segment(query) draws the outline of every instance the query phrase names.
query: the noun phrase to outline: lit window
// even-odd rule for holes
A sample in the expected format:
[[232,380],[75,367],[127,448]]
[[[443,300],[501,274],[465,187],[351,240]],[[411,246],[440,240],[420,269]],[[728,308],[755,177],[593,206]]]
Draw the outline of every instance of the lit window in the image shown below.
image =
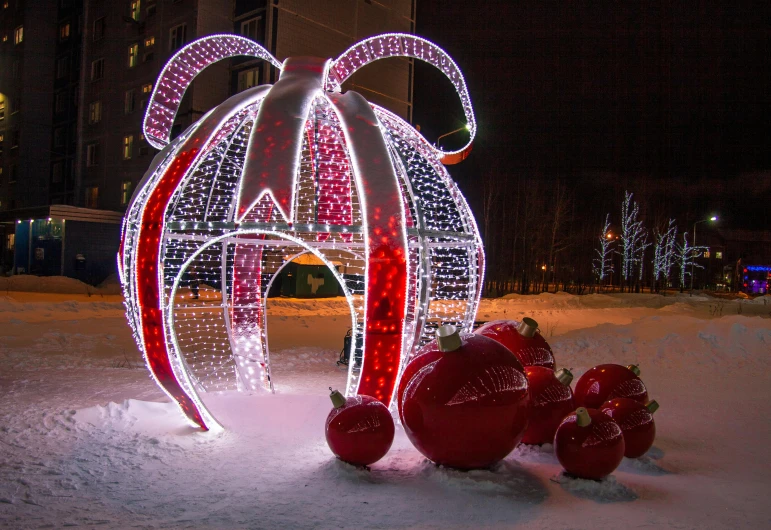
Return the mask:
[[122,155],[124,160],[131,159],[133,154],[133,135],[128,135],[123,137],[123,148]]
[[155,40],[154,36],[150,36],[145,39],[144,44],[145,47],[149,47],[154,46],[155,42]]
[[3,4],[3,8],[6,9],[9,7],[9,2],[5,1]]
[[89,123],[93,124],[97,123],[101,121],[102,113],[102,109],[101,102],[102,101],[98,100],[93,102],[89,104]]
[[86,163],[88,167],[96,166],[98,162],[98,143],[93,143],[88,145],[87,146],[86,159]]
[[185,45],[186,41],[186,24],[182,24],[171,28],[169,35],[169,45],[170,51],[174,51],[179,49]]
[[3,120],[5,117],[5,101],[4,99],[0,99],[0,120]]
[[140,17],[141,9],[141,1],[139,0],[133,0],[131,3],[131,10],[130,15],[135,21],[139,21]]
[[708,250],[704,252],[703,257],[705,258],[709,258],[710,256],[710,251]]
[[132,183],[131,181],[123,181],[121,189],[121,205],[127,205],[131,197]]
[[252,87],[257,86],[258,82],[258,68],[253,69],[245,70],[238,73],[238,92],[245,90]]
[[153,85],[151,84],[145,84],[143,85],[142,86],[142,93],[145,94],[152,92]]
[[8,38],[8,35],[7,34],[3,34],[2,38],[2,42],[7,42]]
[[[6,246],[7,250],[13,250],[15,245],[15,234],[8,234],[6,237]],[[6,5],[7,7],[7,2]]]
[[128,55],[128,65],[130,68],[136,66],[138,63],[139,45],[135,43],[129,46]]
[[94,81],[102,79],[104,75],[104,59],[99,59],[92,61],[91,66],[91,80]]
[[63,24],[61,24],[59,29],[60,33],[60,40],[66,40],[70,35],[70,31],[71,27],[69,22]]
[[135,89],[131,89],[125,92],[124,105],[124,113],[129,114],[135,110],[135,100],[136,102],[135,93]]
[[14,34],[14,43],[18,45],[19,44],[23,42],[23,26],[20,26],[15,29]]
[[257,17],[245,21],[241,23],[241,35],[250,39],[255,40],[261,40],[262,36],[262,17]]
[[723,252],[721,251],[716,251],[715,254],[715,258],[718,259],[723,259]]
[[96,19],[93,23],[93,40],[97,41],[105,37],[105,17],[100,17],[102,18]]
[[98,205],[98,187],[87,187],[85,191],[85,206],[91,208],[96,208]]

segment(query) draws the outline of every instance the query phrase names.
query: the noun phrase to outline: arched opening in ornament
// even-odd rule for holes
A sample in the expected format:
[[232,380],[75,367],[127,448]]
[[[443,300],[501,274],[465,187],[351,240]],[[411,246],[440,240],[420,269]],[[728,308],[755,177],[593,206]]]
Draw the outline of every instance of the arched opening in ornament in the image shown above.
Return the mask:
[[[271,374],[277,391],[314,392],[332,386],[344,392],[350,375],[357,379],[360,368],[364,306],[363,300],[364,259],[349,251],[323,247],[324,242],[308,241],[311,246],[322,245],[317,250],[324,259],[300,247],[282,249],[276,256],[280,263],[266,288],[266,336],[270,351]],[[352,351],[354,361],[352,366],[350,360]],[[351,307],[357,317],[352,318]]]
[[[361,342],[363,317],[364,258],[355,252],[336,248],[339,242],[318,242],[314,233],[296,234],[290,239],[282,234],[254,231],[215,238],[192,234],[178,235],[167,242],[166,280],[167,295],[175,298],[169,306],[174,330],[170,337],[192,385],[205,404],[213,393],[242,390],[316,391],[319,384],[355,391],[362,360]],[[351,342],[354,362],[348,365],[338,363],[348,329],[353,329]]]

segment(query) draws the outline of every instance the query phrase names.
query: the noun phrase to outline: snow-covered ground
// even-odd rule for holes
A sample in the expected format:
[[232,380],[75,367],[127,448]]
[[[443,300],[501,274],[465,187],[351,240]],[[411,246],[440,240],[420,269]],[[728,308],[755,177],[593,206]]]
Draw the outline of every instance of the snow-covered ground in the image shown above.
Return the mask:
[[0,298],[0,526],[11,528],[63,527],[146,528],[597,528],[667,527],[686,528],[768,528],[771,524],[771,465],[767,454],[771,438],[771,298],[729,303],[706,297],[638,295],[544,295],[483,301],[478,320],[534,316],[553,348],[559,365],[572,368],[577,376],[599,362],[638,363],[651,396],[662,405],[656,416],[658,437],[648,457],[624,463],[611,478],[599,483],[565,478],[549,448],[520,447],[492,471],[461,472],[434,466],[414,450],[399,426],[391,452],[367,472],[336,461],[326,446],[323,428],[330,405],[327,386],[343,387],[346,372],[334,365],[350,320],[343,300],[272,300],[269,314],[276,395],[211,397],[210,404],[229,429],[219,435],[191,430],[150,379],[125,322],[121,296],[97,292],[77,294],[22,293],[2,290]]

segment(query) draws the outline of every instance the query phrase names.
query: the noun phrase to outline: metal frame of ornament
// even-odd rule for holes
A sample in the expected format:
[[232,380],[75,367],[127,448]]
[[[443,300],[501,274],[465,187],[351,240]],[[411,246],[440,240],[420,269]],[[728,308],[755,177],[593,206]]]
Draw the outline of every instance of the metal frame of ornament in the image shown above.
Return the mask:
[[[118,264],[129,322],[153,378],[193,424],[206,430],[222,428],[205,405],[207,392],[273,390],[267,329],[268,293],[281,269],[297,257],[311,253],[330,269],[342,288],[351,312],[352,342],[346,395],[368,394],[390,405],[402,371],[413,353],[431,339],[436,328],[448,322],[470,332],[479,302],[484,271],[484,254],[477,226],[466,201],[443,166],[466,158],[476,133],[476,123],[465,81],[454,60],[432,43],[408,34],[386,34],[360,41],[336,59],[290,58],[281,63],[257,43],[235,35],[213,35],[188,44],[170,59],[159,76],[143,124],[146,139],[159,151],[131,199],[124,221]],[[460,97],[470,133],[469,143],[458,151],[445,152],[429,144],[413,127],[392,113],[367,101],[354,91],[342,92],[341,86],[358,68],[386,57],[412,57],[436,66],[449,78]],[[197,74],[216,61],[241,55],[267,60],[281,71],[277,83],[249,88],[218,105],[171,142],[169,135],[183,95]],[[203,284],[204,300],[188,301],[186,287]]]

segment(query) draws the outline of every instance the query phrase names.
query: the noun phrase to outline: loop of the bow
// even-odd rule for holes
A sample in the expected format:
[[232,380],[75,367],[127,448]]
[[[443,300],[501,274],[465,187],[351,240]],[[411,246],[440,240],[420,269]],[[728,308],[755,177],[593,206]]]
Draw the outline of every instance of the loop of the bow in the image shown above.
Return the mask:
[[337,58],[333,63],[328,76],[326,89],[330,91],[339,91],[341,86],[351,75],[364,66],[376,60],[391,57],[409,57],[421,60],[438,68],[452,83],[461,101],[467,122],[466,126],[469,132],[469,139],[466,145],[455,151],[444,151],[438,148],[434,148],[437,155],[444,164],[452,164],[462,161],[470,152],[477,128],[474,112],[464,78],[458,66],[449,55],[433,43],[414,35],[399,33],[393,33],[374,36],[356,43]]
[[281,69],[281,63],[263,47],[250,39],[235,35],[212,35],[195,40],[182,48],[166,63],[159,76],[149,102],[143,125],[143,132],[149,144],[158,149],[165,147],[170,141],[171,128],[185,92],[196,76],[207,67],[221,60],[237,56],[248,56],[269,61],[276,68]]

